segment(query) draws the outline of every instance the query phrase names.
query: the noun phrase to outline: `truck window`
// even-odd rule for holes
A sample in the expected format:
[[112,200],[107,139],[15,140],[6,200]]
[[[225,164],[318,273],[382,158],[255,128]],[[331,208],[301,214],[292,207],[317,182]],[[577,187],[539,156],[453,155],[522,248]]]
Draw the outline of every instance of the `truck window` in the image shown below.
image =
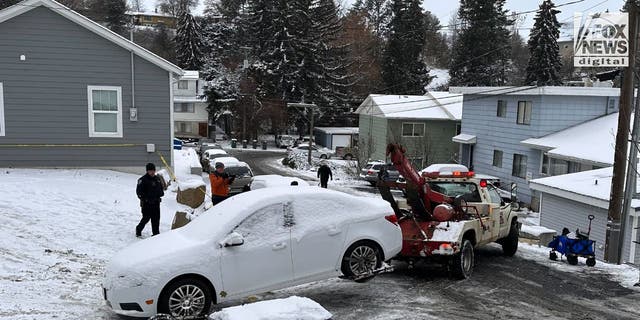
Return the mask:
[[466,202],[482,202],[478,189],[477,184],[470,182],[464,182],[442,181],[436,181],[432,182],[429,182],[429,186],[435,191],[443,194],[449,197],[455,197],[461,194]]
[[490,196],[490,202],[496,204],[502,204],[502,199],[501,197],[494,186],[490,185],[489,185],[487,189]]

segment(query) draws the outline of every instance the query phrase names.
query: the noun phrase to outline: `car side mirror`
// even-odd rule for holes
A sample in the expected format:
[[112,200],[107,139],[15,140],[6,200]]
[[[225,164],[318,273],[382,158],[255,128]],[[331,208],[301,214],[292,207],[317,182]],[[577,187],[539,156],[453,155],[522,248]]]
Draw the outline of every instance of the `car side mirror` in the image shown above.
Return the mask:
[[236,232],[231,232],[220,244],[224,247],[228,247],[239,246],[244,244],[244,239],[242,235]]

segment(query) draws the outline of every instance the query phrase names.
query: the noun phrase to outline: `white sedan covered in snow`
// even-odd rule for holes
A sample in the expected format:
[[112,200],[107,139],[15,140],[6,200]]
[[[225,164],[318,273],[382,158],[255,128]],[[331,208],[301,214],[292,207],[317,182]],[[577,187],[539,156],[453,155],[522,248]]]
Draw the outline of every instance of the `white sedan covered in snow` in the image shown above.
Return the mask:
[[268,188],[242,193],[215,206],[184,227],[136,243],[118,253],[107,267],[103,291],[106,300],[116,313],[134,316],[151,316],[157,313],[169,313],[178,317],[206,314],[211,304],[231,299],[342,275],[355,280],[367,280],[382,269],[383,261],[391,258],[401,251],[402,236],[391,207],[384,200],[359,197],[315,187]]

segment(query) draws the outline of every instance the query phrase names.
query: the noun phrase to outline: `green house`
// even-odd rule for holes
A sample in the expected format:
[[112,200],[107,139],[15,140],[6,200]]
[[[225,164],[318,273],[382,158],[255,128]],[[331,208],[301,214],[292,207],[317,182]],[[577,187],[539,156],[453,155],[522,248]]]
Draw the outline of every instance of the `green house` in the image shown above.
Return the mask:
[[462,112],[462,95],[445,92],[429,92],[423,96],[389,95],[371,94],[364,100],[355,112],[359,115],[359,149],[361,159],[386,160],[385,150],[388,143],[399,143],[407,149],[406,154],[417,168],[421,169],[433,163],[446,163],[455,162],[459,146],[451,138],[460,133],[460,127]]

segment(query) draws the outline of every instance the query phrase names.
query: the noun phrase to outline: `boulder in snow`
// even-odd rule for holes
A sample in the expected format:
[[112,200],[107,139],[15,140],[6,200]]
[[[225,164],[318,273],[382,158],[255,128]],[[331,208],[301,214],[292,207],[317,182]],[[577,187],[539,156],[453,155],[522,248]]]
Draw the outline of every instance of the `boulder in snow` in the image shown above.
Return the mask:
[[186,216],[189,215],[185,212],[179,211],[177,211],[174,216],[171,227],[172,230],[175,229],[179,228],[189,223],[190,219]]
[[201,206],[204,202],[206,191],[206,187],[204,181],[201,179],[195,179],[178,183],[177,202],[183,204],[195,209]]

